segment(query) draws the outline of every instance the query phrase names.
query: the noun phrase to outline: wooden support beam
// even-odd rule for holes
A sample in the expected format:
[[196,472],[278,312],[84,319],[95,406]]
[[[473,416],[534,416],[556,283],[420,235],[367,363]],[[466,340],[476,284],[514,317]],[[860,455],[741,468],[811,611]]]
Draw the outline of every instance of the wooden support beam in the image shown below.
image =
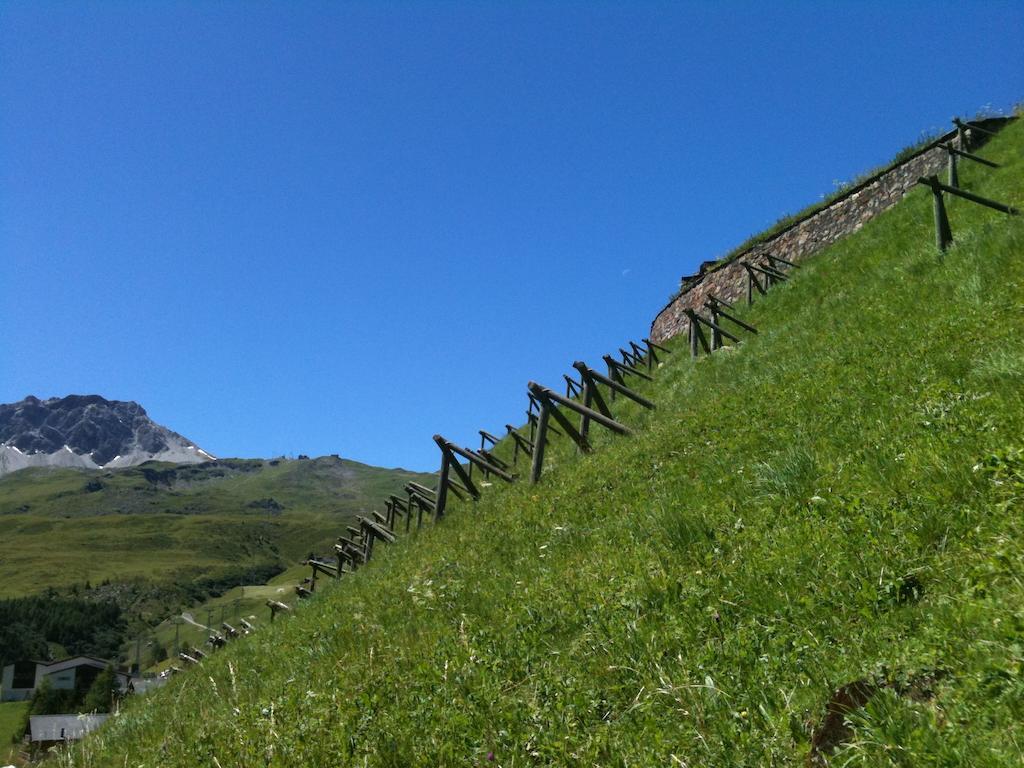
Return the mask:
[[502,469],[509,470],[509,464],[495,454],[491,451],[486,449],[482,449],[476,452],[492,464]]
[[[653,409],[656,407],[653,402],[643,397],[628,387],[601,374],[588,366],[582,361],[574,361],[573,366],[580,374],[582,378],[587,379],[588,378],[603,385],[607,386],[646,408]],[[585,404],[588,408],[590,404]]]
[[715,294],[708,293],[708,300],[713,302],[721,306],[724,306],[728,308],[734,308],[734,304],[719,297]]
[[301,585],[295,585],[294,589],[295,589],[296,594],[300,599],[304,599],[312,596],[313,592],[309,589]]
[[[536,442],[536,429],[538,421],[538,413],[527,412],[528,421],[531,427],[530,432],[531,432],[529,440],[534,443]],[[557,435],[563,434],[555,428],[549,425],[548,430]]]
[[670,351],[647,338],[643,338],[643,342],[647,351],[646,357],[648,365],[648,373],[651,373],[655,364],[660,362],[656,350],[667,353]]
[[459,446],[447,440],[439,435],[434,435],[434,441],[439,445],[444,445],[449,451],[466,459],[472,463],[476,464],[481,468],[507,482],[513,482],[513,476],[494,464],[488,461],[477,452]]
[[644,338],[643,341],[646,346],[650,349],[655,349],[662,352],[667,354],[671,353],[671,350],[663,346],[652,341],[648,338]]
[[365,553],[365,544],[361,543],[358,544],[344,537],[339,537],[339,543],[334,545],[335,552],[339,557],[339,564],[341,560],[347,560],[351,565],[353,570],[357,570],[360,565],[365,564],[366,560]]
[[333,564],[318,560],[307,560],[305,563],[311,567],[314,575],[318,572],[328,576],[336,577],[339,575],[337,567]]
[[[339,536],[337,539],[338,544],[347,546],[353,550],[361,549],[362,545],[362,542],[358,542],[343,536]],[[360,532],[360,538],[362,538],[362,532]]]
[[[416,509],[417,531],[422,527],[422,519],[424,511],[433,513],[434,503],[434,499],[425,499],[413,491],[409,491],[410,510],[414,503]],[[409,520],[413,516],[410,513]]]
[[722,308],[721,306],[709,301],[704,306],[712,310],[713,310],[716,314],[726,318],[748,331],[757,335],[758,331],[754,327],[736,317]]
[[358,517],[360,524],[367,533],[369,539],[378,538],[388,543],[393,543],[398,540],[395,533],[376,520],[372,520],[364,517]]
[[584,453],[591,453],[592,449],[586,436],[582,435],[560,410],[552,404],[548,403],[550,417],[556,420],[562,427],[566,435],[570,437],[577,446],[580,451]]
[[471,498],[466,488],[460,483],[452,478],[450,474],[447,480],[447,485],[450,492],[454,494],[458,499],[464,501],[468,498]]
[[566,397],[571,397],[578,396],[582,390],[580,383],[576,382],[572,377],[567,374],[563,374],[563,377],[566,383]]
[[[449,457],[449,465],[455,472],[462,481],[468,494],[475,500],[479,498],[481,493],[474,483],[471,476],[461,464],[452,454],[449,448],[439,446],[443,452],[447,452]],[[452,481],[449,479],[449,487]]]
[[722,331],[719,322],[719,317],[716,305],[712,304],[711,307],[711,343],[712,351],[719,349],[723,346],[722,337]]
[[415,490],[423,496],[427,498],[435,497],[436,491],[416,482],[411,481],[406,484]]
[[533,443],[524,436],[519,433],[516,428],[509,424],[506,424],[507,434],[514,440],[514,458],[513,462],[515,465],[519,450],[521,450],[528,456],[532,456],[533,448]]
[[644,364],[645,363],[649,374],[651,371],[653,362],[649,355],[647,350],[631,340],[628,342],[637,362],[637,366]]
[[534,441],[534,450],[532,456],[530,480],[531,484],[535,484],[539,481],[541,474],[545,449],[547,442],[547,432],[551,407],[547,399],[538,403],[540,410],[537,421],[536,435]]
[[[760,282],[750,264],[742,261],[742,265],[747,273],[748,278],[747,287],[747,297],[748,305],[753,304],[753,290],[755,287],[760,294],[765,295],[767,290],[767,280],[764,286]],[[693,348],[694,344],[691,339],[691,352],[694,357]]]
[[802,268],[797,264],[775,255],[769,254],[765,254],[774,269],[779,269],[775,264],[776,261],[786,266],[797,269]]
[[484,440],[488,441],[492,445],[497,445],[501,439],[484,430],[478,430],[481,437],[482,448]]
[[692,309],[687,309],[683,311],[690,318],[691,322],[695,322],[706,326],[713,331],[726,337],[735,342],[740,343],[740,339],[714,322],[700,315]]
[[530,481],[534,484],[538,482],[542,472],[545,441],[549,418],[554,418],[559,421],[582,450],[589,450],[589,443],[584,435],[573,427],[556,406],[562,406],[586,417],[620,434],[632,434],[630,429],[599,412],[594,410],[531,381],[527,386],[532,395],[537,398],[540,407],[537,436],[531,468]]
[[1000,168],[1001,165],[988,159],[969,152],[958,149],[951,144],[943,144],[942,147],[952,154],[961,157],[965,158],[994,169]]
[[560,405],[579,414],[585,414],[592,420],[618,434],[627,435],[632,434],[632,430],[628,427],[601,413],[562,396],[558,393],[534,382],[529,382],[528,386],[535,393],[543,396],[557,405]]
[[997,135],[997,133],[979,126],[970,122],[966,122],[966,123],[955,117],[953,122],[960,131],[969,130],[975,131],[993,137]]
[[930,187],[934,192],[937,190],[948,193],[1009,215],[1019,215],[1020,211],[1013,207],[975,194],[962,189],[954,188],[939,182],[937,176],[933,175],[926,178],[923,177],[918,179],[918,183]]
[[267,600],[266,604],[271,612],[271,620],[272,622],[278,613],[287,613],[291,612],[291,608],[287,605],[278,601],[272,600]]
[[[937,178],[933,176],[928,179],[919,179],[918,183],[929,187],[932,193],[933,201],[933,216],[935,229],[936,247],[943,253],[953,241],[948,215],[945,207],[941,189],[938,185]],[[930,179],[935,179],[934,184]]]
[[703,348],[706,354],[710,354],[711,350],[710,346],[696,317],[696,313],[688,309],[683,311],[689,319],[689,332],[691,357],[696,358],[699,354],[699,348]]
[[602,357],[611,372],[614,367],[618,372],[630,375],[634,375],[649,381],[653,381],[652,377],[646,373],[635,368],[615,360],[609,354]]
[[621,347],[618,349],[623,363],[628,366],[635,368],[641,364],[642,360],[638,359],[634,354]]
[[411,504],[415,504],[417,513],[417,530],[422,526],[422,515],[425,511],[433,514],[436,503],[436,497],[432,496],[426,496],[416,490],[411,488],[407,488],[408,497]]
[[778,280],[787,281],[789,276],[770,265],[770,264],[762,262],[761,264],[754,264],[750,266],[755,269],[766,275],[770,281]]
[[[433,509],[435,522],[439,521],[446,512],[447,494],[450,489],[462,498],[460,491],[456,490],[450,478],[453,469],[463,482],[466,490],[475,500],[480,495],[473,482],[471,473],[466,471],[455,456],[448,441],[436,434],[434,440],[442,454],[442,462],[438,487],[434,501]],[[481,443],[485,442],[482,436]]]
[[339,571],[343,571],[344,561],[350,564],[352,572],[357,571],[361,560],[361,555],[354,554],[346,545],[340,544],[335,544],[334,547],[338,561]]

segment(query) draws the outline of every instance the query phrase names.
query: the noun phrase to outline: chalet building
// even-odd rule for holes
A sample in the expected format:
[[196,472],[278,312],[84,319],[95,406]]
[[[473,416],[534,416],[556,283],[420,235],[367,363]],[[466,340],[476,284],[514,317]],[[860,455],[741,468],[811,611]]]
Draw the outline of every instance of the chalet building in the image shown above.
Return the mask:
[[[37,688],[42,684],[44,679],[48,679],[53,688],[58,690],[87,689],[99,674],[111,664],[107,661],[85,656],[80,656],[55,662],[21,661],[5,666],[0,677],[0,702],[29,700]],[[126,673],[116,672],[120,686],[123,691],[129,690],[130,678]]]
[[109,718],[109,714],[69,714],[65,715],[34,715],[30,717],[30,730],[29,737],[33,751],[41,751],[66,742],[78,740],[96,729]]

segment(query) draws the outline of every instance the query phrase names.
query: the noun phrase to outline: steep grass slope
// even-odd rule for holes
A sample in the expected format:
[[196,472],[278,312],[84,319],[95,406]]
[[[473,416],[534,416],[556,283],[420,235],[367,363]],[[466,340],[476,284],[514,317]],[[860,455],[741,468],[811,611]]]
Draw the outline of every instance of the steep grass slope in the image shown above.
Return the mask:
[[[762,331],[737,348],[692,363],[680,346],[645,392],[660,404],[653,414],[613,406],[639,433],[628,440],[595,433],[598,453],[584,458],[557,444],[540,486],[490,487],[481,503],[453,507],[444,522],[381,552],[371,565],[146,699],[131,702],[115,721],[62,760],[69,765],[116,766],[522,766],[803,765],[831,697],[843,685],[850,701],[875,693],[832,731],[834,765],[1019,765],[1024,757],[1024,528],[1024,223],[957,200],[948,204],[958,244],[941,259],[933,247],[930,196],[920,192],[815,259],[743,315]],[[989,197],[1024,204],[1024,124],[1015,124],[983,151],[1007,166],[997,171],[963,167],[963,185]]]

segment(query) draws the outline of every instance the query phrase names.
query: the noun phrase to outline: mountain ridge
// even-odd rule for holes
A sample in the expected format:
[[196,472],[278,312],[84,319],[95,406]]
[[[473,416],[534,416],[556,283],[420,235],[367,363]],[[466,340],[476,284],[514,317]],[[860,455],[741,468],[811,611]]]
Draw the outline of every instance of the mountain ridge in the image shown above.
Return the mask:
[[15,403],[0,404],[0,476],[31,467],[60,467],[86,469],[100,469],[134,466],[150,460],[188,465],[217,459],[185,437],[153,421],[141,405],[133,401],[109,400],[97,394],[85,395],[72,394],[66,396],[43,399],[30,395]]

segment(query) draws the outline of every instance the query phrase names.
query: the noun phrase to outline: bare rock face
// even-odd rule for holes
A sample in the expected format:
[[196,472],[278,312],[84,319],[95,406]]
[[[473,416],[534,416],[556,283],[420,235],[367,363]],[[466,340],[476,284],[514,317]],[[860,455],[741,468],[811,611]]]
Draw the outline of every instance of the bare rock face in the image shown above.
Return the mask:
[[98,395],[70,395],[66,397],[43,400],[30,396],[17,403],[0,404],[0,475],[28,467],[49,466],[92,468],[130,466],[153,460],[181,463],[194,463],[213,460],[213,457],[182,436],[153,422],[139,403],[127,401],[110,401]]

